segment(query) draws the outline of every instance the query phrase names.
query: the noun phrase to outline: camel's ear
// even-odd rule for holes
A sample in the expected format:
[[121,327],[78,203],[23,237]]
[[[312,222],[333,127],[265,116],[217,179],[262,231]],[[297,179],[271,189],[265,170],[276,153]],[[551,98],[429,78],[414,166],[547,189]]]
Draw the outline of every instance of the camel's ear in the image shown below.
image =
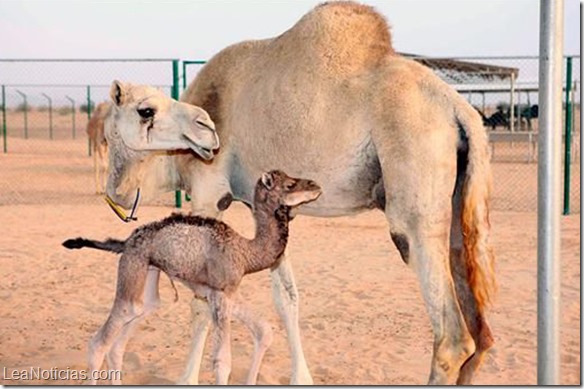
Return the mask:
[[271,173],[267,172],[268,173],[263,173],[261,177],[262,184],[269,190],[273,189],[274,185],[274,179]]
[[284,204],[288,206],[293,207],[316,200],[322,193],[319,188],[319,190],[302,191],[291,193],[286,195],[284,199]]
[[126,97],[126,85],[125,85],[121,82],[117,80],[114,80],[110,89],[110,97],[114,103],[118,106],[122,105],[125,101]]

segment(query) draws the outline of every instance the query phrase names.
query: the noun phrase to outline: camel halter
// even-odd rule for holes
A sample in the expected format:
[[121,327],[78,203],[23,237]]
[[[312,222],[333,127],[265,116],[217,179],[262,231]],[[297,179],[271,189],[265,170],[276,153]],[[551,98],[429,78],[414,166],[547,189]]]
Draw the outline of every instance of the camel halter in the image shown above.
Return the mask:
[[135,213],[140,199],[140,188],[137,189],[136,197],[129,216],[127,216],[123,209],[119,206],[107,195],[104,196],[104,199],[106,202],[114,212],[122,221],[127,223],[131,221],[138,221],[137,217],[135,217]]

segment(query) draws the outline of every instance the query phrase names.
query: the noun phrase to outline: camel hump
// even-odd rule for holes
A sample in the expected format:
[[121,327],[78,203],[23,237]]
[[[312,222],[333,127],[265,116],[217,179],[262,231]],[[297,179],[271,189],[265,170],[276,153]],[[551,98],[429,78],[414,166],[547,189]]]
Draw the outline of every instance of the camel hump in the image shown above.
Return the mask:
[[289,45],[293,42],[299,50],[308,54],[330,71],[344,73],[352,73],[379,65],[384,58],[395,53],[392,46],[390,30],[385,18],[372,7],[349,1],[336,1],[320,4],[300,19],[297,24],[273,42],[276,44],[280,42]]

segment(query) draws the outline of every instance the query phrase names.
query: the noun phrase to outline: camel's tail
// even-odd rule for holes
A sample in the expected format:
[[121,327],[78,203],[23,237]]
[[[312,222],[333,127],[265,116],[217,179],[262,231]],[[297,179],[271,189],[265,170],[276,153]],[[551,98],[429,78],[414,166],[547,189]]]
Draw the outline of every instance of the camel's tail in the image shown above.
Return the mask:
[[126,241],[123,241],[109,238],[105,241],[99,241],[82,238],[78,236],[78,238],[66,240],[61,244],[68,249],[80,249],[84,247],[87,247],[117,253],[121,253],[124,249]]
[[[126,241],[119,240],[110,238],[104,241],[97,241],[83,238],[79,237],[74,239],[68,239],[61,244],[68,249],[80,249],[86,247],[117,253],[122,253],[125,247]],[[174,289],[175,297],[174,301],[177,302],[178,300],[178,292],[172,278],[167,274],[169,278],[172,288]]]
[[494,256],[489,243],[490,224],[489,217],[489,204],[492,182],[488,136],[484,128],[479,115],[468,104],[457,108],[456,116],[461,128],[466,136],[468,145],[467,162],[462,191],[461,220],[463,239],[463,256],[466,264],[468,281],[474,295],[480,313],[492,302],[492,297],[496,290],[494,267]]

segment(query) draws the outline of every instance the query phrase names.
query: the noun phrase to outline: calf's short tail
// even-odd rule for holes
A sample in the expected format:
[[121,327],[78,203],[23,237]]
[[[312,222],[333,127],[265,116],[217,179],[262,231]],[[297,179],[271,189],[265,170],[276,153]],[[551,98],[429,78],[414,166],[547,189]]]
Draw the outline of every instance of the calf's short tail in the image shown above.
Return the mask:
[[61,244],[68,249],[80,249],[86,247],[117,253],[121,253],[124,249],[126,241],[119,240],[115,239],[108,239],[104,241],[97,241],[83,238],[79,237],[74,239],[68,239]]

